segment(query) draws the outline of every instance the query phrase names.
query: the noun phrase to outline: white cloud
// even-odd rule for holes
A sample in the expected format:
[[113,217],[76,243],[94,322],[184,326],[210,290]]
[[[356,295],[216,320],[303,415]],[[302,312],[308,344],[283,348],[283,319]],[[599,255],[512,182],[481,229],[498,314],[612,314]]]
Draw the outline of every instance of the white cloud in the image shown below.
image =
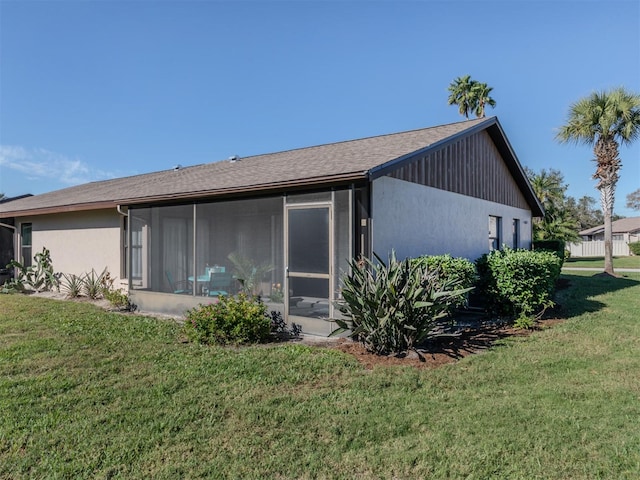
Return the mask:
[[103,179],[114,178],[113,174],[104,171],[92,169],[86,162],[40,148],[26,148],[22,146],[6,145],[0,145],[0,167],[7,168],[23,173],[28,180],[35,180],[54,179],[66,185],[75,185]]

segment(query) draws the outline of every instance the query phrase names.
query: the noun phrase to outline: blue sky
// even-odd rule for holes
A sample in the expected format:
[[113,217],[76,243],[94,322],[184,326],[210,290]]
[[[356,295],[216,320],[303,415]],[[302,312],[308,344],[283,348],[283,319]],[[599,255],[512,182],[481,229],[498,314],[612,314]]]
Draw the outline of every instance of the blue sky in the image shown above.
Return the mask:
[[[616,1],[385,1],[234,1],[0,1],[0,191],[9,196],[50,191],[79,183],[215,161],[235,155],[246,156],[461,121],[456,107],[447,105],[447,86],[456,77],[466,74],[491,86],[498,106],[487,113],[497,115],[522,164],[536,170],[554,168],[562,170],[571,196],[596,195],[590,147],[556,144],[554,134],[565,120],[570,104],[595,90],[624,86],[640,94],[640,1]],[[623,168],[617,190],[616,213],[628,216],[639,214],[624,208],[626,194],[640,187],[640,144],[621,149]]]

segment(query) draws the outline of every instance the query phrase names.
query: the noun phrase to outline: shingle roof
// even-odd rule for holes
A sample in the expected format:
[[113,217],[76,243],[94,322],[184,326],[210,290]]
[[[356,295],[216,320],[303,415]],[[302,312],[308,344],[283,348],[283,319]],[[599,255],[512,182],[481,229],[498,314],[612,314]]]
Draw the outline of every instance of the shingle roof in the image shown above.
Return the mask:
[[[628,233],[640,231],[640,217],[630,217],[621,219],[612,222],[612,234]],[[604,224],[599,226],[590,228],[579,232],[579,235],[593,235],[604,231]]]
[[292,150],[243,158],[236,161],[229,160],[85,184],[0,204],[0,217],[101,208],[171,199],[206,197],[228,193],[260,191],[304,185],[336,183],[368,178],[372,169],[378,170],[413,153],[434,147],[450,140],[497,124],[495,117],[471,120],[434,127]]

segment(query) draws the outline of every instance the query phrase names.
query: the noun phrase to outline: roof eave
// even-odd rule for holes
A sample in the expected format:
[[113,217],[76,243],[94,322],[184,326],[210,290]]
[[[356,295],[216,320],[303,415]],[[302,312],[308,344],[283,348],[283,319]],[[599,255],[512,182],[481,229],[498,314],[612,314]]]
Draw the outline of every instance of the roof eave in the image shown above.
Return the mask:
[[114,201],[103,201],[101,202],[89,202],[78,204],[65,205],[52,207],[47,207],[9,211],[0,211],[0,218],[4,218],[21,217],[42,215],[49,214],[66,213],[80,211],[95,210],[116,208],[118,203]]
[[202,191],[141,197],[127,198],[119,200],[117,204],[124,205],[133,205],[180,200],[188,200],[244,194],[265,194],[273,192],[281,192],[285,190],[303,187],[320,187],[329,185],[342,184],[365,180],[367,179],[367,172],[351,172],[346,174],[317,177],[306,179],[302,179],[238,187],[234,187]]

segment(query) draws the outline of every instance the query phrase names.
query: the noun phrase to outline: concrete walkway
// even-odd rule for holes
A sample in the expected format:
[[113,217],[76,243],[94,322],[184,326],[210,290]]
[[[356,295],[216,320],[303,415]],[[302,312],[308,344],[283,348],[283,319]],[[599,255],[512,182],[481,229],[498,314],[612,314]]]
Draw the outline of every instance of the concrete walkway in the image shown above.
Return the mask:
[[[603,272],[605,268],[579,267],[562,267],[563,271],[567,270],[568,271],[582,271]],[[623,272],[640,273],[640,269],[630,268],[617,268],[613,267],[615,272]]]

